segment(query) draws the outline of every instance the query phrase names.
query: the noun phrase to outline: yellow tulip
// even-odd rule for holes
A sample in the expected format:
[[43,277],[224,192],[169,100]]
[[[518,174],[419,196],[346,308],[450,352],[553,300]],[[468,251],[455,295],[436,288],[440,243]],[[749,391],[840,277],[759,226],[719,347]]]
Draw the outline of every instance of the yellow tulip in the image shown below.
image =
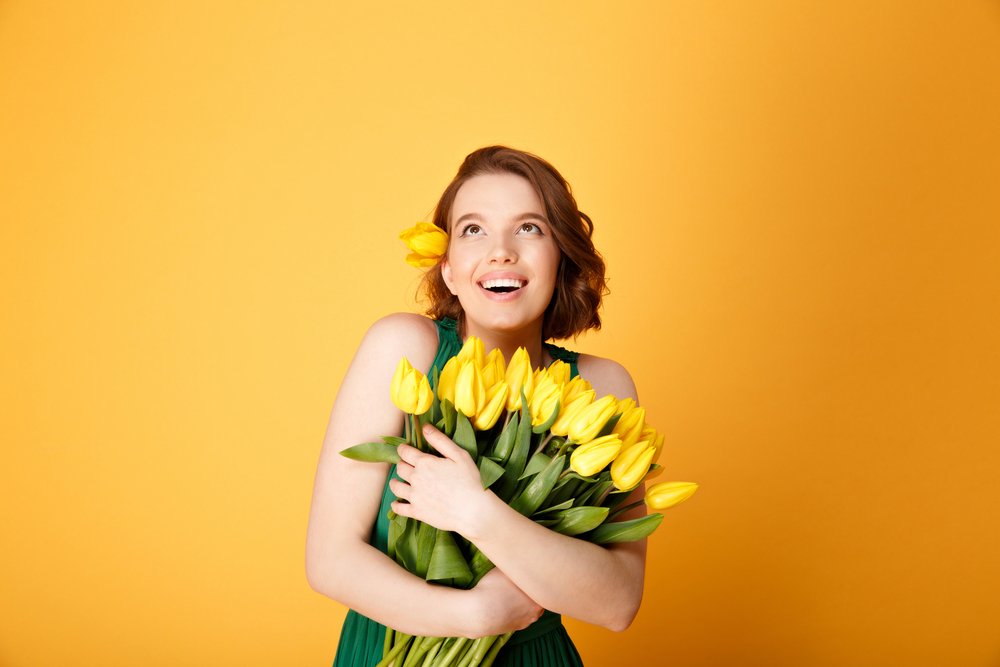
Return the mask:
[[496,383],[487,391],[485,403],[483,407],[476,415],[472,422],[475,429],[482,431],[487,430],[493,427],[503,412],[506,405],[508,389],[507,382],[501,381]]
[[404,357],[397,366],[390,385],[390,396],[394,404],[402,411],[411,414],[422,414],[429,409],[433,400],[433,395],[426,376],[413,368],[405,357]]
[[580,411],[569,425],[568,435],[571,440],[578,443],[585,443],[594,439],[611,417],[615,414],[617,406],[617,398],[609,394],[599,399]]
[[406,258],[407,263],[418,268],[423,268],[435,265],[447,251],[448,239],[446,232],[435,225],[430,223],[419,222],[412,227],[402,232],[399,238],[405,242],[411,252]]
[[479,413],[485,403],[486,393],[481,374],[475,362],[470,359],[461,364],[455,384],[455,407],[467,417],[472,418]]
[[454,404],[455,400],[455,387],[460,364],[456,358],[453,357],[448,360],[438,376],[437,389],[437,394],[440,400],[447,400]]
[[624,412],[611,431],[619,436],[623,443],[623,447],[627,448],[639,441],[645,425],[645,409],[640,407],[633,407]]
[[580,376],[576,376],[570,380],[565,384],[563,392],[563,404],[565,405],[573,401],[576,397],[593,389],[592,384]]
[[543,371],[534,380],[535,384],[529,398],[529,407],[532,425],[536,426],[546,423],[558,406],[562,396],[562,386],[554,381],[548,374]]
[[592,403],[595,399],[596,395],[594,390],[589,390],[576,396],[568,403],[565,402],[565,392],[561,410],[559,416],[550,428],[552,433],[559,436],[566,436],[568,433],[569,425],[576,416],[578,412]]
[[583,476],[588,477],[596,474],[602,470],[617,457],[621,449],[621,441],[617,436],[609,434],[586,443],[575,448],[570,457],[570,466],[573,471]]
[[493,348],[486,357],[485,363],[482,368],[482,372],[485,386],[491,387],[500,381],[505,380],[506,366],[502,352],[497,348]]
[[618,402],[618,406],[617,413],[623,413],[628,410],[632,408],[636,407],[636,402],[632,397],[628,397],[623,399]]
[[521,409],[521,389],[530,398],[533,387],[533,378],[530,359],[525,347],[519,347],[512,356],[510,362],[507,366],[505,375],[509,390],[507,402],[507,409],[511,411]]
[[469,336],[456,356],[460,364],[468,360],[472,360],[480,370],[484,367],[486,359],[485,351],[483,341],[479,338],[475,336]]
[[611,465],[611,477],[615,487],[621,490],[630,490],[640,483],[648,471],[655,451],[652,443],[648,441],[640,441],[627,448],[623,447],[621,452]]
[[564,385],[570,381],[571,367],[563,361],[557,359],[550,364],[546,369],[550,377],[556,382],[561,385]]
[[647,489],[645,496],[645,502],[652,509],[661,510],[669,508],[686,500],[698,489],[698,484],[694,483],[673,481],[655,484]]

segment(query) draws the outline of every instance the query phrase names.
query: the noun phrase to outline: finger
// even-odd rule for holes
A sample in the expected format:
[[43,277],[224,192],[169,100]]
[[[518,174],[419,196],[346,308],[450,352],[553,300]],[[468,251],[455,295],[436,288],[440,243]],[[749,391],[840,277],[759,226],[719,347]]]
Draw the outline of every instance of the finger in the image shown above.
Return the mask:
[[398,515],[410,518],[414,518],[413,506],[408,503],[396,500],[391,503],[391,508],[394,513]]
[[409,500],[411,496],[412,487],[404,482],[392,478],[389,482],[389,488],[396,497],[401,500]]
[[415,465],[425,454],[419,450],[407,444],[403,443],[397,447],[397,452],[401,460],[411,465]]
[[402,479],[406,481],[410,481],[410,476],[415,467],[401,460],[396,467],[396,474]]
[[444,457],[456,461],[468,457],[468,453],[456,444],[431,424],[427,424],[423,428],[422,432],[427,442]]

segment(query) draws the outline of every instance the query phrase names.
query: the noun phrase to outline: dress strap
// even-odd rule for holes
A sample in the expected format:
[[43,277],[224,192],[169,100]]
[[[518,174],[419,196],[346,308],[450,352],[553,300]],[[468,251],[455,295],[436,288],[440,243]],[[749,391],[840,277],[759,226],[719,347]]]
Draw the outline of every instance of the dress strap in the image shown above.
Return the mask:
[[564,348],[551,343],[544,343],[545,348],[551,357],[555,360],[557,359],[569,364],[571,369],[571,377],[576,377],[578,374],[577,362],[579,357],[579,353]]

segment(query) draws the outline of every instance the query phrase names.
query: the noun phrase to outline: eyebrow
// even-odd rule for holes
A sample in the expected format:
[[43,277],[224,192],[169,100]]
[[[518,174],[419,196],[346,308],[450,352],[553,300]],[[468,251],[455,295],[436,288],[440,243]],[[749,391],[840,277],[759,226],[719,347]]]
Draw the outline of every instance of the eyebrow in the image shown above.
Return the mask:
[[[549,224],[548,219],[543,215],[529,212],[520,214],[514,218],[514,222],[520,222],[530,220],[537,220]],[[462,215],[461,217],[454,221],[453,225],[457,225],[467,220],[474,220],[482,222],[483,218],[480,214],[473,212]]]

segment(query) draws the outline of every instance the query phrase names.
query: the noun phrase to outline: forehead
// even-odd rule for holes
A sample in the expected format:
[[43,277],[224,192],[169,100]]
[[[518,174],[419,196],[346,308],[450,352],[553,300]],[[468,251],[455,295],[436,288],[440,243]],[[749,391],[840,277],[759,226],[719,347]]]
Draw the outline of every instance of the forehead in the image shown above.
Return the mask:
[[487,219],[512,219],[527,213],[537,214],[544,218],[545,210],[539,195],[528,180],[518,175],[510,173],[479,174],[467,180],[459,189],[455,197],[451,213],[452,222],[465,214],[476,214]]

